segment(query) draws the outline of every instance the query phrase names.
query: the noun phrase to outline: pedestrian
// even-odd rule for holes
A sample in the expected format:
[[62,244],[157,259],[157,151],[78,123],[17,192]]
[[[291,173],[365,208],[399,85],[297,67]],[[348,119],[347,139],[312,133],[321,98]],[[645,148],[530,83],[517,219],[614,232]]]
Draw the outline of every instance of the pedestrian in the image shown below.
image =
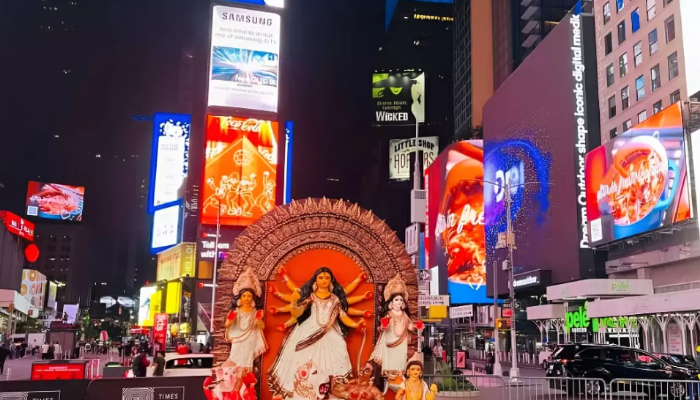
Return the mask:
[[58,359],[60,359],[61,358],[62,350],[61,346],[58,341],[56,341],[53,347],[54,347],[54,356]]
[[486,363],[486,373],[491,375],[494,371],[495,359],[494,353],[493,352],[489,352],[487,356]]
[[4,343],[0,348],[0,375],[4,374],[4,364],[10,353],[7,343]]
[[48,346],[47,356],[47,360],[53,360],[55,356],[55,346],[49,343],[47,346]]
[[154,360],[153,365],[155,369],[154,370],[153,376],[163,376],[165,367],[165,353],[162,351],[158,351]]
[[41,347],[42,360],[47,360],[48,358],[49,345],[45,342],[43,343]]

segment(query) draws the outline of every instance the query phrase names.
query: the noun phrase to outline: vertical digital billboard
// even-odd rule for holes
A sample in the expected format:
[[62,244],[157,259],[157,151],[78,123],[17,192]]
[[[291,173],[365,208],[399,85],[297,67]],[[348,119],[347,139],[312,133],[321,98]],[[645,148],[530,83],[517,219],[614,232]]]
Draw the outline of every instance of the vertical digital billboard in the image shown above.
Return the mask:
[[26,199],[26,215],[45,219],[69,221],[82,221],[83,207],[85,188],[80,186],[72,186],[52,183],[29,181]]
[[200,209],[201,224],[216,224],[218,219],[222,225],[235,226],[248,226],[276,206],[276,188],[278,153],[278,122],[250,118],[208,115],[206,125],[206,146],[204,178],[202,188],[202,201]]
[[148,209],[149,213],[153,213],[157,207],[180,201],[184,196],[185,189],[188,173],[190,132],[191,119],[190,115],[177,114],[155,113],[153,127],[153,135]]
[[589,236],[592,245],[597,246],[664,227],[690,218],[690,204],[681,103],[676,103],[601,146],[586,154],[586,203],[587,207]]
[[218,5],[213,7],[213,15],[211,41],[211,57],[209,77],[208,105],[235,108],[242,108],[276,113],[278,108],[278,86],[280,35],[281,18],[278,14],[235,7]]
[[481,140],[470,140],[452,144],[445,149],[430,166],[425,173],[426,201],[425,249],[426,267],[436,270],[442,267],[447,271],[448,288],[451,303],[483,303],[490,302],[486,295],[486,261],[484,231],[484,182],[483,145]]
[[381,72],[372,74],[372,93],[374,117],[374,125],[400,125],[421,123],[425,121],[425,73],[418,71],[406,71],[402,72]]
[[585,64],[595,60],[595,29],[592,15],[570,13],[548,35],[494,94],[484,106],[484,180],[489,182],[484,187],[484,214],[488,283],[487,292],[493,293],[493,264],[497,265],[499,293],[508,293],[507,273],[501,266],[509,257],[506,247],[508,211],[507,200],[510,196],[510,216],[515,244],[512,267],[516,275],[541,270],[551,274],[552,284],[597,277],[604,270],[602,257],[591,250],[587,232],[586,197],[584,170],[585,154],[600,144],[596,68],[587,68]]
[[58,286],[55,282],[49,282],[48,285],[48,290],[46,296],[47,297],[46,302],[46,308],[52,309],[55,310],[57,309],[56,299]]
[[[156,286],[145,286],[140,289],[139,301],[138,318],[138,326],[147,326],[146,322],[150,319],[151,297],[156,291]],[[152,319],[151,322],[148,326],[152,326]]]
[[153,223],[151,239],[151,253],[155,254],[178,244],[181,239],[181,230],[182,212],[181,205],[177,204],[157,210],[153,213]]
[[46,292],[47,280],[45,275],[35,270],[24,269],[22,273],[22,280],[20,292],[20,295],[27,299],[32,307],[40,310],[44,308],[45,294]]

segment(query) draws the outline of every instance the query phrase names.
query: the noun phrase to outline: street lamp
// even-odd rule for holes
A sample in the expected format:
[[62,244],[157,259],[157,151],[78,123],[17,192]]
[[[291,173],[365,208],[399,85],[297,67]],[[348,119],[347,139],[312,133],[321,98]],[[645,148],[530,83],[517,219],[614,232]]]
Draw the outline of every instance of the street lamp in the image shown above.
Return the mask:
[[[514,239],[514,233],[512,224],[511,211],[512,202],[511,195],[511,189],[531,184],[544,184],[551,185],[551,183],[535,181],[531,182],[526,182],[516,185],[511,186],[510,182],[506,179],[505,186],[501,184],[481,179],[471,180],[473,179],[465,179],[464,181],[480,182],[490,184],[505,190],[506,212],[506,246],[508,251],[507,262],[509,273],[508,279],[509,281],[509,297],[512,309],[511,320],[511,367],[509,373],[510,381],[516,381],[519,374],[519,370],[517,364],[517,346],[515,316],[514,270],[513,254],[513,250],[515,246]],[[500,363],[497,356],[495,358],[494,373],[501,370]],[[497,288],[495,285],[494,290],[494,304],[497,305]],[[497,276],[496,266],[494,263],[494,277]],[[497,334],[495,339],[498,340]]]
[[216,233],[214,247],[215,247],[214,252],[213,273],[212,286],[211,311],[210,318],[210,329],[209,333],[210,339],[210,344],[213,348],[213,340],[215,313],[215,299],[217,284],[218,253],[218,249],[221,223],[220,224],[221,208],[221,198],[218,198],[217,201],[218,206],[217,210],[217,214]]

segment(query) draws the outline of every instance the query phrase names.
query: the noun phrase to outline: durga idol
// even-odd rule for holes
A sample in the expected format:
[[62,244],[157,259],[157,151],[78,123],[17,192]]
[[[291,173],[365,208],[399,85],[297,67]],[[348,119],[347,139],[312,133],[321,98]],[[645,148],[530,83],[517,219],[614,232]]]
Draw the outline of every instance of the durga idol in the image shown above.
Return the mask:
[[239,277],[233,288],[233,300],[231,310],[228,314],[225,323],[225,340],[231,343],[231,352],[223,367],[238,367],[252,372],[254,360],[267,351],[268,346],[263,334],[264,324],[262,320],[263,316],[261,296],[261,284],[251,268],[247,268]]
[[[272,288],[271,293],[290,304],[282,308],[271,307],[270,312],[274,314],[287,312],[292,316],[286,323],[278,325],[278,330],[283,331],[294,325],[274,363],[268,371],[270,388],[277,396],[297,398],[310,398],[323,397],[318,393],[310,393],[309,388],[321,383],[327,383],[330,377],[347,377],[351,375],[352,368],[345,338],[350,327],[364,332],[367,327],[363,318],[355,322],[350,315],[368,318],[372,315],[370,311],[355,310],[348,306],[372,297],[371,291],[359,296],[347,297],[367,276],[363,273],[345,288],[340,285],[329,268],[321,266],[303,286],[297,288],[287,275],[285,269],[281,267],[280,272],[292,294],[284,294]],[[313,369],[313,377],[302,372]],[[325,382],[310,382],[322,378]]]

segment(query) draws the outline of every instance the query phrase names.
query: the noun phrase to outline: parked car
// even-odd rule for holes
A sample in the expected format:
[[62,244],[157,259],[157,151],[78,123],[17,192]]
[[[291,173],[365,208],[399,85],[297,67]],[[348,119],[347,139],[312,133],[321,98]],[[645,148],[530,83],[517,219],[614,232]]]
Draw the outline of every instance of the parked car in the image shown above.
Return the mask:
[[[169,353],[165,355],[166,362],[163,377],[169,377],[192,376],[211,376],[214,359],[212,354],[186,354],[182,355],[175,353]],[[153,377],[154,367],[148,367],[147,376]]]
[[[672,399],[684,399],[691,381],[698,381],[698,368],[685,365],[675,365],[642,350],[611,345],[591,344],[570,344],[561,346],[554,351],[546,373],[546,377],[557,378],[567,377],[574,378],[590,378],[579,383],[569,380],[550,380],[550,387],[565,390],[571,393],[585,391],[591,395],[598,395],[606,390],[616,392],[629,391],[646,393],[650,398],[656,398],[662,394]],[[617,379],[612,388],[610,384],[613,379]],[[690,381],[686,385],[677,381]]]

